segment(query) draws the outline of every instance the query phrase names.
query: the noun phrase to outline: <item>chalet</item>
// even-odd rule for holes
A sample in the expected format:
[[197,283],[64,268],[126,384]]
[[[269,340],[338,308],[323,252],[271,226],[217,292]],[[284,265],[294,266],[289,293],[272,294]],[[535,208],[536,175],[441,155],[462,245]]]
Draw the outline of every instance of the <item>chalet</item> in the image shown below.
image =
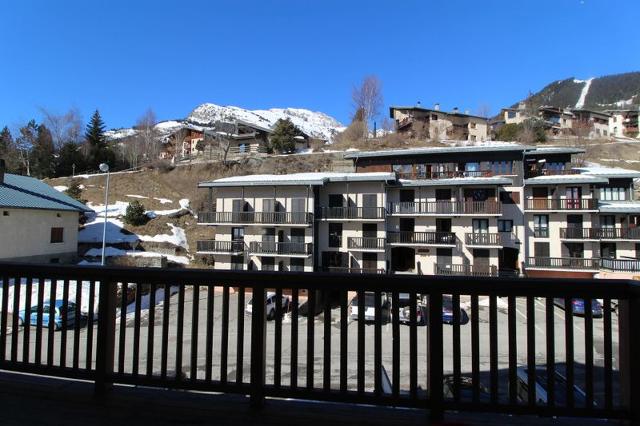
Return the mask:
[[624,110],[609,110],[604,111],[612,116],[609,123],[609,134],[618,137],[630,137],[634,138],[639,136],[638,122],[639,110],[637,109],[628,109]]
[[92,211],[81,203],[34,178],[5,173],[5,162],[0,159],[0,236],[2,242],[0,246],[0,260],[42,263],[71,263],[77,258],[77,242],[79,215]]
[[609,123],[611,116],[609,113],[583,109],[573,109],[572,112],[575,118],[573,124],[574,133],[579,134],[582,128],[584,130],[585,136],[592,137],[605,137],[609,136]]
[[459,112],[456,107],[450,112],[441,111],[438,103],[432,109],[424,108],[418,104],[417,106],[390,106],[390,117],[395,120],[396,131],[401,134],[419,138],[440,139],[451,139],[473,141],[483,141],[488,139],[488,122],[486,118]]

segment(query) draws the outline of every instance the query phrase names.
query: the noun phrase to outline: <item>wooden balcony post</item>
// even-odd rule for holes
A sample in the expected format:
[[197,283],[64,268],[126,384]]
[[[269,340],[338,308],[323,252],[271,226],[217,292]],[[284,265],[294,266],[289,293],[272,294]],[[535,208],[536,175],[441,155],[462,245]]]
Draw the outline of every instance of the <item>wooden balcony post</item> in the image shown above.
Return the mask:
[[261,285],[256,285],[253,289],[252,318],[251,331],[251,361],[250,402],[251,409],[255,410],[259,410],[263,407],[264,403],[265,367],[266,339],[265,340],[266,328],[266,319],[265,312],[266,294],[265,287]]
[[443,297],[442,293],[433,293],[429,295],[428,306],[428,333],[427,337],[428,341],[427,354],[427,386],[431,407],[429,416],[433,422],[442,420],[444,412],[442,407],[443,401],[443,325],[442,321]]
[[640,318],[637,314],[640,310],[640,298],[631,296],[631,299],[624,300],[620,300],[618,308],[619,328],[619,347],[620,353],[619,364],[619,368],[622,392],[622,403],[629,411],[632,423],[635,424],[640,421],[640,365],[637,363],[640,358],[640,325],[638,320]]
[[[107,377],[113,373],[114,361],[115,336],[116,308],[116,298],[117,282],[108,282],[100,281],[100,289],[98,307],[98,325],[96,350],[95,395],[98,397],[104,396],[111,385]],[[121,297],[126,297],[126,284],[123,284],[123,293]]]

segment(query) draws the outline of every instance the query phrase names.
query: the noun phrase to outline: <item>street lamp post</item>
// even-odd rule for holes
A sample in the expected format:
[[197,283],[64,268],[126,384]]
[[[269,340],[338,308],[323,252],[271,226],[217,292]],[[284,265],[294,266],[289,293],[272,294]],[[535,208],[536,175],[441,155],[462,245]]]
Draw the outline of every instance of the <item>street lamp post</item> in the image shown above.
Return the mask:
[[104,266],[105,264],[106,235],[108,204],[109,179],[109,166],[105,163],[101,163],[99,166],[100,172],[107,173],[105,193],[105,201],[104,216],[103,233],[102,248],[101,265]]

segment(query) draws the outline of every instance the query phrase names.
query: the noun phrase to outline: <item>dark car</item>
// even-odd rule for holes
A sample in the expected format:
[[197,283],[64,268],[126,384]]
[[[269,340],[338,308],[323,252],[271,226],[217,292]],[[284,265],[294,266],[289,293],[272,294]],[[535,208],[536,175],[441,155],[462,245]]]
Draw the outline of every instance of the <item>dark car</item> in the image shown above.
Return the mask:
[[[585,303],[584,299],[575,298],[571,300],[572,306],[572,314],[577,315],[583,316],[585,313]],[[603,311],[602,306],[597,300],[593,299],[591,301],[591,308],[592,316],[598,318],[603,316]],[[565,298],[554,298],[554,304],[564,309],[565,307]]]
[[[547,385],[547,372],[546,368],[535,368],[535,391],[537,404],[546,405],[548,400]],[[565,376],[555,370],[554,383],[554,403],[558,406],[566,406],[567,402],[566,398],[567,394],[567,388],[568,384]],[[517,370],[517,394],[518,400],[524,403],[528,402],[528,372],[526,368],[520,367]],[[573,395],[574,405],[577,407],[584,407],[586,404],[586,396],[584,391],[574,384]]]
[[[473,401],[473,382],[471,377],[467,376],[461,376],[460,379],[459,389],[460,401]],[[446,376],[443,381],[444,385],[443,392],[445,398],[451,399],[455,399],[455,381],[453,376]],[[480,383],[479,386],[479,402],[484,403],[489,403],[491,399],[491,396],[487,388]]]
[[[399,305],[396,309],[398,313],[399,322],[405,324],[410,324],[409,293],[399,293]],[[450,325],[454,323],[453,306],[451,296],[443,295],[442,322]],[[416,304],[416,313],[417,325],[427,325],[428,311],[427,312],[428,305],[425,298]],[[461,308],[459,320],[460,324],[465,324],[470,320],[465,310]]]

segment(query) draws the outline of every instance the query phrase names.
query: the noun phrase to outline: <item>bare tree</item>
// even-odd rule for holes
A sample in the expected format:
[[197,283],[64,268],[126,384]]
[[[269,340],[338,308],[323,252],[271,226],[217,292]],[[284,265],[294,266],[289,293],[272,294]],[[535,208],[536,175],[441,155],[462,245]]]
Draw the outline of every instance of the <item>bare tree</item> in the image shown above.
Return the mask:
[[134,127],[137,131],[137,135],[140,141],[142,149],[142,157],[149,161],[155,160],[159,157],[160,147],[159,135],[155,127],[157,123],[156,115],[152,109],[148,109],[141,117],[139,117]]
[[488,118],[491,112],[491,110],[490,105],[482,103],[484,104],[480,104],[477,109],[477,115],[481,117]]
[[363,81],[359,87],[354,87],[352,91],[352,100],[354,111],[354,118],[361,110],[363,113],[364,122],[368,125],[372,120],[378,116],[383,105],[382,84],[380,80],[374,75],[368,75]]
[[70,108],[65,114],[58,114],[41,106],[40,111],[43,116],[43,122],[51,133],[54,145],[59,149],[64,143],[69,142],[79,143],[82,138],[82,117],[78,109],[74,108]]

